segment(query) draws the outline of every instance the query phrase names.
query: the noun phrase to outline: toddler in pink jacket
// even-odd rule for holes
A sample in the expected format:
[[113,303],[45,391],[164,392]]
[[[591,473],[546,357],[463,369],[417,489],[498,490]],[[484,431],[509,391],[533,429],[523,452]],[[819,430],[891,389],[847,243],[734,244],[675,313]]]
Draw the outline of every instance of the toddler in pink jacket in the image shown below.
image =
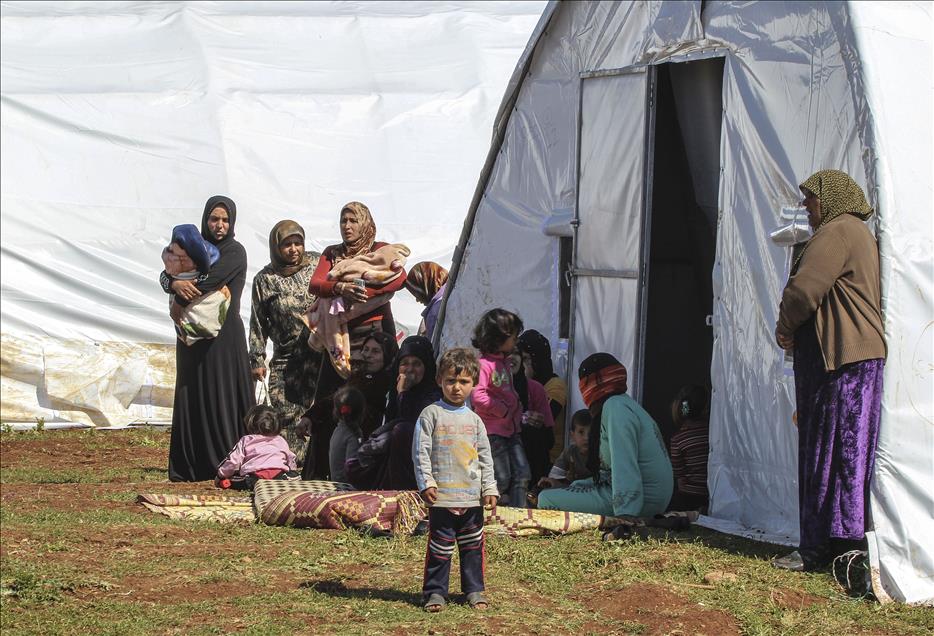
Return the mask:
[[520,436],[522,408],[518,395],[512,384],[512,374],[507,357],[515,347],[518,334],[523,330],[523,323],[517,314],[498,308],[485,313],[476,326],[472,343],[481,352],[478,382],[471,395],[471,408],[484,422],[492,453],[494,465],[494,473],[502,504],[517,507],[525,507],[530,471]]
[[252,489],[258,479],[290,479],[298,477],[292,474],[296,469],[296,456],[289,448],[287,442],[281,435],[281,422],[275,410],[266,405],[255,405],[248,410],[244,422],[247,435],[241,438],[218,468],[215,484],[221,488]]

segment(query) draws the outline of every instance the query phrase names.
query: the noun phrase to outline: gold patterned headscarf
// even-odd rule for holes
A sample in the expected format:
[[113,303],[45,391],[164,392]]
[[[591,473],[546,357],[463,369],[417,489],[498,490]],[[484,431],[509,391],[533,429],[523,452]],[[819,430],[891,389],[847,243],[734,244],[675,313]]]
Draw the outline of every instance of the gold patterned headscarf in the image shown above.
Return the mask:
[[279,248],[285,239],[292,236],[300,236],[304,244],[305,236],[304,230],[297,222],[290,220],[284,220],[277,223],[272,229],[269,236],[270,262],[272,269],[281,276],[289,277],[311,264],[311,255],[305,251],[297,264],[289,264],[285,262],[280,253]]
[[806,189],[815,194],[821,203],[821,220],[818,228],[823,226],[831,220],[843,214],[852,214],[865,221],[873,214],[873,208],[869,206],[862,188],[847,174],[838,170],[823,170],[814,174],[798,187],[802,190]]
[[[811,191],[821,203],[821,219],[815,232],[832,220],[844,214],[851,214],[864,221],[870,218],[874,211],[868,203],[862,188],[846,173],[838,170],[822,170],[812,175],[800,185],[798,189]],[[796,257],[792,266],[792,272],[795,272],[807,248],[806,244]]]
[[352,243],[343,243],[341,251],[334,260],[334,264],[342,260],[364,254],[370,251],[375,240],[376,234],[376,227],[369,210],[367,206],[360,202],[352,201],[343,206],[340,213],[342,216],[344,211],[351,211],[354,215],[359,224],[360,230],[360,235],[358,239]]

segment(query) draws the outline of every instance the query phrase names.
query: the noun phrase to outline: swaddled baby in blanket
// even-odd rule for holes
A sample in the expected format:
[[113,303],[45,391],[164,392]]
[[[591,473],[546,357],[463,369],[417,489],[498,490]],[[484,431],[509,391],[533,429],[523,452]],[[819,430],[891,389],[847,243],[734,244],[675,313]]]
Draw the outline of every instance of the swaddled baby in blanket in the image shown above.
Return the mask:
[[[350,354],[350,339],[346,325],[350,320],[369,313],[391,300],[393,293],[377,294],[362,303],[353,303],[350,307],[342,297],[319,298],[308,310],[304,317],[311,332],[308,342],[309,346],[318,351],[327,351],[334,368],[341,377],[346,379],[351,373]],[[361,280],[367,287],[376,288],[382,287],[401,276],[410,250],[404,244],[389,244],[379,248],[374,252],[339,261],[327,275],[330,280],[358,284]]]
[[[173,230],[170,244],[161,253],[166,273],[176,279],[197,281],[202,279],[219,258],[220,254],[216,246],[203,239],[197,227],[193,224],[177,225]],[[225,285],[220,289],[200,296],[181,310],[179,319],[175,326],[177,337],[188,346],[203,339],[216,337],[224,323],[230,302],[230,292]],[[174,303],[174,296],[170,296],[170,312]]]

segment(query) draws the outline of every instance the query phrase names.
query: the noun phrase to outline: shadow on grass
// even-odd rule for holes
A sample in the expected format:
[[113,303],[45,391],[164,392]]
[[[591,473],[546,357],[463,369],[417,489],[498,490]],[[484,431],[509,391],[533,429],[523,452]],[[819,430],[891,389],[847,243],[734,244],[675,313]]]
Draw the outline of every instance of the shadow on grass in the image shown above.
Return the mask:
[[787,546],[757,541],[723,533],[693,525],[689,533],[675,533],[669,536],[677,536],[679,540],[696,542],[708,548],[722,551],[733,555],[756,559],[769,560],[777,556],[783,555],[795,549]]
[[336,579],[305,581],[298,586],[304,589],[310,589],[322,594],[332,597],[354,599],[373,599],[405,603],[416,606],[420,606],[422,601],[421,595],[396,589],[386,588],[378,588],[366,586],[358,587],[348,587],[342,580]]

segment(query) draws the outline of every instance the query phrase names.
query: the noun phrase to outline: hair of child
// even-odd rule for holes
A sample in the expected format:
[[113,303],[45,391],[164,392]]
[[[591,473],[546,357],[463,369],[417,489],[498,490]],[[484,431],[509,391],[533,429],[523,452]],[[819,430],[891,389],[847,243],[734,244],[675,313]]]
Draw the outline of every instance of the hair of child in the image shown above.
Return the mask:
[[522,320],[517,314],[501,308],[496,308],[486,312],[480,319],[475,328],[471,344],[483,354],[495,353],[510,337],[519,335],[523,331],[524,327]]
[[281,431],[282,427],[282,423],[279,415],[277,411],[271,407],[266,405],[255,405],[247,411],[244,420],[244,424],[247,434],[270,436],[278,435]]
[[359,429],[365,414],[366,406],[366,400],[364,395],[357,387],[345,385],[337,390],[333,397],[333,419],[338,422],[343,422],[354,429]]
[[678,428],[685,422],[691,420],[703,420],[709,416],[709,392],[706,387],[698,385],[685,385],[678,392],[672,403],[672,416],[675,424]]
[[580,409],[573,414],[571,420],[571,429],[578,428],[585,428],[589,429],[592,423],[592,416],[589,409]]
[[466,372],[473,380],[475,384],[479,376],[479,362],[475,353],[469,349],[465,348],[454,348],[444,352],[438,363],[438,373],[439,377],[443,377],[448,371],[452,371],[456,376]]

